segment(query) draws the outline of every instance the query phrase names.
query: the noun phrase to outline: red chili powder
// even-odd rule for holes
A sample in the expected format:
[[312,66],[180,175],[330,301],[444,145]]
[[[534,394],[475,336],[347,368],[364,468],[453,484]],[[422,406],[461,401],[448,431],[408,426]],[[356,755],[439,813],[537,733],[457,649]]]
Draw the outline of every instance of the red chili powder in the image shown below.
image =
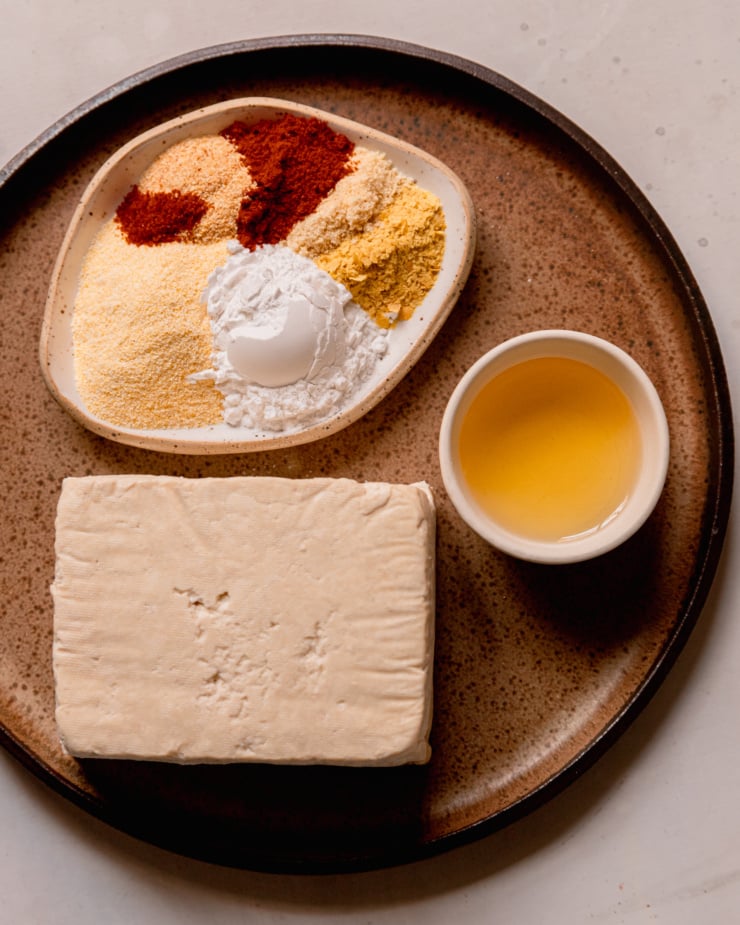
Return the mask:
[[274,244],[283,240],[297,223],[313,212],[341,178],[354,170],[348,162],[354,150],[354,143],[318,118],[306,118],[287,113],[276,119],[265,119],[251,125],[236,121],[220,133],[238,149],[257,185],[243,200],[237,222],[239,242],[246,248],[252,250],[262,244]]
[[163,192],[144,192],[135,185],[124,198],[116,212],[115,218],[128,243],[136,245],[157,245],[178,240],[193,229],[208,211],[209,207],[208,203],[196,193],[183,193],[178,190]]

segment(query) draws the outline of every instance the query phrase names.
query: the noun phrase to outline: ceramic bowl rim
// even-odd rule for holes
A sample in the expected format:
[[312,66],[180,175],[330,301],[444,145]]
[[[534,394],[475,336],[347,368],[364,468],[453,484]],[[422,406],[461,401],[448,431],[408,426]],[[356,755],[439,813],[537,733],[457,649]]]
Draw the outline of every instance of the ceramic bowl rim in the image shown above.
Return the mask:
[[[587,332],[567,329],[547,329],[521,334],[501,342],[479,358],[465,373],[451,394],[443,415],[439,437],[439,458],[443,483],[450,500],[460,516],[478,535],[499,550],[520,559],[546,564],[567,564],[597,557],[619,546],[637,532],[654,510],[665,484],[670,456],[670,438],[665,411],[657,390],[646,372],[630,354],[612,342]],[[564,541],[545,541],[523,537],[503,528],[482,512],[467,489],[457,461],[456,446],[461,421],[473,399],[488,382],[505,369],[531,358],[557,356],[583,360],[606,374],[622,388],[635,411],[644,447],[642,462],[635,489],[623,511],[609,523],[595,532]]]

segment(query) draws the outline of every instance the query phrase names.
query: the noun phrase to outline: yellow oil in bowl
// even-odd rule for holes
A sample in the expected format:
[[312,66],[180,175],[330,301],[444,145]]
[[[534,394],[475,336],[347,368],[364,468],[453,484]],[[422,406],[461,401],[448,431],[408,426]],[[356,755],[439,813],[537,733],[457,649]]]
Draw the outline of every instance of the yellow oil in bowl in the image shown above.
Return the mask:
[[462,420],[459,439],[459,457],[462,474],[471,492],[483,511],[503,528],[528,539],[547,542],[573,539],[599,530],[615,518],[626,503],[638,476],[642,451],[639,425],[631,404],[619,387],[601,372],[585,362],[563,357],[530,358],[498,374],[476,395]]

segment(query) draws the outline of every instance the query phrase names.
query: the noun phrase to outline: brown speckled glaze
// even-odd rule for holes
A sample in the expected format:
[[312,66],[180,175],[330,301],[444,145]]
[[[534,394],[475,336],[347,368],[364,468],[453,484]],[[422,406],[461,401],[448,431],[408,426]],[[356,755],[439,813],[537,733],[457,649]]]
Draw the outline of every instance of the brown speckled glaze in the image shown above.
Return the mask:
[[[376,866],[423,856],[502,826],[554,794],[606,748],[660,682],[699,614],[715,569],[729,509],[732,466],[731,414],[722,363],[707,310],[673,241],[632,184],[599,148],[553,111],[491,72],[444,55],[381,39],[318,36],[258,41],[205,50],[134,77],[78,110],[8,166],[0,192],[0,274],[3,311],[3,604],[0,628],[0,722],[3,742],[43,780],[112,824],[176,851],[222,863],[259,869],[313,871]],[[39,371],[37,348],[46,290],[67,222],[84,187],[103,160],[132,136],[181,112],[231,96],[278,96],[341,114],[423,147],[457,172],[472,194],[479,223],[478,249],[468,285],[447,323],[420,362],[383,402],[347,430],[311,445],[257,454],[223,457],[182,457],[139,450],[99,438],[76,424],[49,396]],[[380,770],[243,766],[195,767],[75,760],[63,755],[55,735],[51,646],[54,515],[63,476],[113,472],[212,475],[348,476],[356,479],[431,482],[438,505],[438,589],[433,758],[429,767]],[[536,566],[506,558],[477,538],[456,515],[441,488],[436,439],[447,396],[467,367],[491,346],[512,335],[547,326],[575,328],[607,338],[627,350],[651,375],[666,408],[673,442],[667,488],[652,518],[630,542],[600,559],[574,566]]]

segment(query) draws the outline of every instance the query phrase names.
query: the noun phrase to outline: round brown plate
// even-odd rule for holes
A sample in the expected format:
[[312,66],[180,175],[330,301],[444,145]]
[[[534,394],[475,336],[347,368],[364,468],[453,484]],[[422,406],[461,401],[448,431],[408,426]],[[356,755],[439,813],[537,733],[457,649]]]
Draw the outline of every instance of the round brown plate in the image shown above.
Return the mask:
[[[0,173],[0,259],[4,323],[3,606],[0,629],[0,720],[3,743],[34,772],[70,799],[121,829],[174,851],[224,864],[277,871],[328,871],[388,865],[440,851],[504,826],[558,792],[602,753],[646,702],[668,670],[699,614],[716,567],[730,506],[733,440],[727,383],[711,320],[691,273],[666,228],[629,178],[590,138],[546,105],[490,70],[450,56],[397,42],[354,36],[300,36],[232,44],[196,52],[134,76],[90,101],[55,125]],[[478,248],[468,284],[441,332],[417,365],[376,408],[344,431],[307,446],[228,457],[177,457],[111,443],[76,424],[46,391],[37,358],[40,326],[53,263],[80,195],[103,160],[138,133],[188,110],[239,96],[272,96],[315,106],[384,131],[428,151],[460,175],[473,197],[479,228]],[[366,480],[430,481],[438,502],[438,591],[433,758],[428,768],[358,769],[253,766],[187,767],[113,761],[75,761],[62,753],[54,729],[51,645],[54,514],[63,476],[111,472],[198,475],[344,476]],[[477,357],[501,340],[534,328],[577,328],[611,340],[628,351],[651,375],[667,410],[673,449],[666,489],[652,518],[630,542],[598,560],[561,568],[525,564],[496,553],[464,526],[443,492],[437,460],[437,435],[445,403],[461,374]]]

